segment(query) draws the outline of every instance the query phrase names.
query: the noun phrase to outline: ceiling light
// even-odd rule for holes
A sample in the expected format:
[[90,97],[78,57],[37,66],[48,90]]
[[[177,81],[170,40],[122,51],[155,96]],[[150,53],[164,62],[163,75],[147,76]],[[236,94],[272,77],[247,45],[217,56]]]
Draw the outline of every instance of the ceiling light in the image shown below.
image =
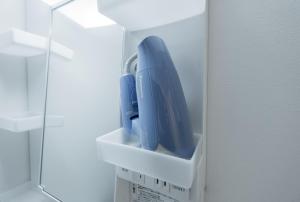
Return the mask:
[[[112,20],[98,12],[97,7],[97,0],[76,0],[59,9],[58,11],[76,23],[80,25],[85,28],[92,28],[106,26],[117,24]],[[52,5],[57,4],[57,3],[62,0],[44,0],[47,4]]]

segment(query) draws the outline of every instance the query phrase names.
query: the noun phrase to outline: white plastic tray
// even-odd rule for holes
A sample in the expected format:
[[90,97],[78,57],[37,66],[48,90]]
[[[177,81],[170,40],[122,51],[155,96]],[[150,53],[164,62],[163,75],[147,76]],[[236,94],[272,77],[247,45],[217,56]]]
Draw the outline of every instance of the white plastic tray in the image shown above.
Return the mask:
[[[0,33],[0,53],[3,54],[18,56],[25,57],[29,57],[39,55],[46,53],[47,49],[47,44],[48,42],[46,38],[38,35],[23,31],[18,29],[13,28],[8,31]],[[70,49],[52,40],[52,53],[67,59],[71,59],[73,56],[73,51]]]
[[188,160],[177,157],[170,154],[160,146],[156,151],[151,151],[143,149],[137,146],[137,142],[125,142],[123,139],[122,129],[118,129],[108,134],[98,137],[96,141],[97,143],[97,150],[99,158],[107,162],[123,168],[143,174],[147,176],[160,179],[172,184],[185,188],[191,188],[198,166],[202,158],[202,135],[196,134],[199,137],[197,146],[193,156]]
[[[27,113],[0,116],[0,129],[9,130],[7,131],[16,132],[23,132],[40,128],[44,127],[43,126],[43,115],[38,114],[29,112],[25,112]],[[64,125],[64,118],[63,116],[53,115],[49,115],[47,119],[47,127],[60,127]]]

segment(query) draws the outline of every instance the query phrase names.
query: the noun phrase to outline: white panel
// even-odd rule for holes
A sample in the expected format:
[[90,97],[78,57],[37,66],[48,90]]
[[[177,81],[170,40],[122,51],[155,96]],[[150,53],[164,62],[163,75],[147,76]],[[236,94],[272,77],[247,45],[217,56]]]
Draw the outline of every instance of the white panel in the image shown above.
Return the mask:
[[[130,174],[135,175],[142,176],[143,181],[136,182],[136,180],[126,179],[120,177],[120,170],[118,167],[117,173],[116,180],[116,185],[115,202],[132,202],[139,201],[143,202],[150,201],[155,201],[159,200],[159,202],[205,202],[201,198],[204,192],[204,188],[199,188],[196,183],[195,183],[191,189],[187,189],[161,181],[157,179],[146,176],[130,171],[128,171]],[[199,172],[195,177],[200,182]]]
[[[27,58],[28,84],[28,111],[41,112],[43,111],[45,91],[44,90],[45,80],[46,58],[46,54],[40,56]],[[40,0],[26,0],[27,7],[26,11],[26,27],[27,31],[46,37],[48,36],[49,28],[49,15],[50,13],[49,6]],[[35,185],[39,184],[40,155],[41,151],[41,145],[42,129],[38,129],[30,132],[30,162],[31,180]]]
[[0,23],[0,32],[8,31],[6,30],[13,26],[24,30],[26,21],[25,14],[25,7],[26,5],[24,1],[22,0],[2,0],[0,10],[1,8],[0,16],[1,14]]
[[119,24],[123,26],[127,29],[132,31],[135,30],[139,30],[164,25],[192,17],[201,14],[205,11],[206,4],[206,0],[184,0],[186,1],[178,0],[113,0],[98,0],[98,7],[100,12],[114,20]]
[[[24,183],[30,179],[29,155],[28,148],[28,136],[25,132],[22,136],[12,134],[3,130],[0,130],[0,193],[13,188],[16,186]],[[27,106],[26,99],[26,74],[25,61],[22,59],[0,55],[0,114],[18,112],[26,110]],[[17,27],[24,30],[25,22],[25,0],[6,0],[1,2],[0,11],[0,32],[5,31],[11,27]]]
[[[112,166],[97,160],[95,139],[100,134],[104,134],[119,127],[119,86],[120,68],[122,48],[122,29],[117,26],[102,28],[98,30],[87,30],[73,23],[61,14],[55,13],[53,30],[55,40],[63,42],[74,50],[76,56],[70,61],[63,61],[51,56],[50,64],[48,106],[48,114],[61,113],[65,118],[65,125],[61,128],[46,128],[45,147],[43,170],[43,178],[42,182],[45,187],[46,191],[56,196],[60,199],[64,201],[80,202],[89,200],[89,202],[112,201],[113,197],[114,170]],[[31,71],[34,71],[33,66]]]
[[300,201],[300,116],[300,14],[300,1],[290,0],[279,1],[261,0],[242,1],[238,0],[221,1],[217,0],[209,0],[209,55],[208,90],[208,146],[207,187],[206,202],[213,202],[291,202]]

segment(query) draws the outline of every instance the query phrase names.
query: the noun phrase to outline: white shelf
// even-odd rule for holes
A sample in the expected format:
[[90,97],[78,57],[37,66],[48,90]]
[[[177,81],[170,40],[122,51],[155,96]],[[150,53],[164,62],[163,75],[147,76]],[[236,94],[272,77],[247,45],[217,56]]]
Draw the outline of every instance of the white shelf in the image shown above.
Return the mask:
[[[48,41],[47,38],[38,35],[23,31],[18,29],[13,28],[8,31],[0,33],[0,54],[4,54],[25,57],[30,57],[45,54],[47,50],[47,45]],[[73,55],[73,51],[70,49],[52,40],[52,53],[58,56],[68,59],[72,59]]]
[[[0,129],[2,129],[13,132],[23,132],[31,130],[38,129],[43,127],[43,116],[44,115],[27,112],[28,113],[16,114],[12,115],[0,116]],[[62,127],[64,124],[64,118],[63,116],[53,115],[49,115],[46,121],[47,125],[47,127]]]
[[186,19],[201,14],[205,11],[206,7],[206,0],[187,0],[183,1],[175,0],[113,0],[98,0],[98,8],[99,12],[105,15],[113,20],[127,29],[131,31],[145,29],[163,25]]
[[191,188],[196,172],[203,158],[202,143],[202,135],[196,134],[198,138],[198,143],[195,152],[191,159],[183,159],[172,155],[160,146],[157,151],[150,151],[138,147],[138,142],[134,141],[128,142],[123,140],[123,129],[118,129],[108,134],[98,137],[96,141],[97,143],[97,152],[100,159],[117,166],[151,177],[160,179],[172,184],[185,188]]

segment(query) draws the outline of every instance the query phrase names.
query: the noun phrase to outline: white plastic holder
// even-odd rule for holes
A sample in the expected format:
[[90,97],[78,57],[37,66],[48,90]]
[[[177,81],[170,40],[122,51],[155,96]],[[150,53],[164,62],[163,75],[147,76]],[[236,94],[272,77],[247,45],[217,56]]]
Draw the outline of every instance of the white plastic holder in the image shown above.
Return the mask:
[[160,147],[155,151],[150,151],[139,147],[137,141],[124,141],[123,134],[123,129],[119,129],[97,138],[97,146],[99,158],[118,167],[132,171],[147,176],[187,189],[191,188],[198,170],[198,166],[203,156],[203,139],[201,134],[195,134],[198,140],[197,146],[191,159],[185,159],[174,156],[161,147]]

